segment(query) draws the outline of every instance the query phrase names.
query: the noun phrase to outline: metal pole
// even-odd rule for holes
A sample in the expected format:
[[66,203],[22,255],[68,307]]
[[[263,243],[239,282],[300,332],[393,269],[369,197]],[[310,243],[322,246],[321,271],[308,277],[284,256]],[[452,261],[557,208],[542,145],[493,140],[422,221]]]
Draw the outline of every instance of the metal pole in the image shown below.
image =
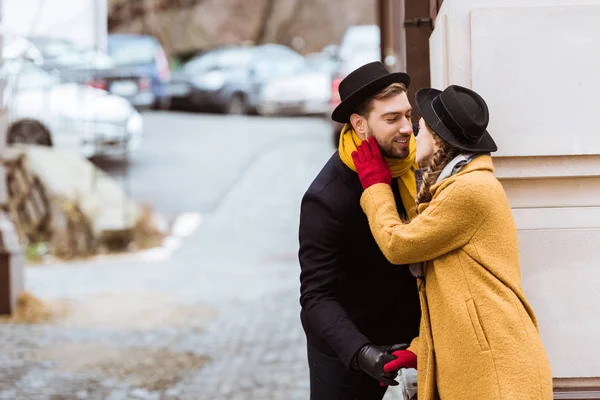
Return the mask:
[[395,71],[407,72],[406,58],[407,54],[406,43],[406,36],[404,24],[405,16],[405,0],[392,0],[392,7],[391,18],[392,30],[394,37],[393,48],[396,61],[396,66]]
[[[430,5],[437,2],[433,0],[431,4],[425,1],[407,0],[405,4],[405,19],[404,28],[406,44],[406,68],[411,77],[411,86],[412,90],[409,90],[409,101],[414,105],[416,100],[415,95],[416,89],[430,86],[430,69],[429,46],[429,40],[432,30],[429,19],[430,11]],[[416,106],[413,112],[413,122],[418,122],[420,115]]]
[[[6,121],[7,114],[4,106],[4,85],[5,81],[0,78],[0,155],[4,154],[5,145],[6,141],[6,130],[7,126]],[[5,175],[3,165],[0,172],[0,178],[3,180],[0,184],[0,204],[6,204],[6,190],[4,180]],[[3,48],[4,36],[3,32],[0,32],[0,67],[3,62]],[[4,1],[0,0],[0,26],[2,26],[3,8],[3,2]]]
[[386,34],[387,26],[386,17],[385,19],[386,11],[386,5],[389,0],[377,0],[376,7],[377,5],[377,16],[378,24],[380,28],[380,55],[381,61],[385,63],[384,61],[386,56],[386,50],[388,38]]
[[[4,158],[5,149],[8,124],[8,114],[4,100],[4,95],[6,79],[0,79],[0,159]],[[0,162],[0,204],[3,207],[7,205],[6,171],[3,162]],[[0,66],[3,66],[3,55],[4,33],[0,31]],[[4,1],[0,0],[0,26],[2,26]]]
[[405,9],[404,0],[378,0],[377,4],[378,20],[380,28],[381,50],[381,60],[390,71],[406,71],[405,31],[404,30]]
[[[0,78],[0,158],[2,162],[0,162],[0,275],[0,314],[13,314],[17,306],[17,300],[24,290],[24,271],[25,261],[22,247],[19,242],[15,227],[8,216],[7,211],[7,203],[6,172],[4,166],[4,156],[6,139],[7,119],[7,114],[3,96],[4,92],[4,81]],[[2,65],[3,37],[2,31],[0,34],[0,66]],[[3,2],[0,0],[0,27],[2,22],[3,10]]]

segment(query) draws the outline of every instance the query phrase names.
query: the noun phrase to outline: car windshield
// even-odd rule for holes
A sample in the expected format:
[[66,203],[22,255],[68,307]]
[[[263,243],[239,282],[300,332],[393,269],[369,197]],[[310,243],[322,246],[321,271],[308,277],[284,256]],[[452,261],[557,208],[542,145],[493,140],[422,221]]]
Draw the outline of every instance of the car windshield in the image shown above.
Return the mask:
[[347,75],[351,72],[360,67],[366,64],[371,62],[380,60],[380,53],[376,50],[371,50],[369,51],[357,52],[345,59],[340,63],[339,70],[338,72],[343,76]]
[[380,41],[379,28],[376,26],[367,25],[363,26],[358,26],[350,27],[343,38],[339,53],[342,60],[344,60],[352,58],[354,54],[359,53],[374,52],[379,51],[380,45]]
[[32,41],[36,47],[40,50],[44,57],[49,60],[57,58],[73,56],[78,53],[78,52],[75,46],[67,41],[60,40],[42,39],[32,39]]
[[60,83],[60,78],[29,62],[27,62],[22,60],[6,61],[0,67],[0,79],[6,82],[7,88],[22,90],[47,88]]
[[81,48],[78,53],[76,53],[69,57],[61,58],[60,60],[68,61],[72,60],[73,64],[79,64],[84,67],[101,68],[110,68],[114,67],[115,63],[111,57],[107,54],[102,51],[88,48]]
[[195,74],[212,70],[222,70],[234,68],[242,68],[248,65],[251,60],[251,53],[249,49],[245,48],[226,48],[228,49],[213,50],[196,57],[189,61],[183,68],[186,72]]
[[67,40],[48,38],[32,38],[31,41],[40,51],[47,62],[54,66],[59,66],[79,68],[83,67],[102,68],[110,68],[114,66],[114,62],[110,56],[102,51],[85,46],[78,45]]
[[299,72],[306,67],[306,61],[300,54],[284,46],[268,44],[256,48],[254,56],[253,74],[256,81],[263,82],[274,76],[280,76]]
[[282,45],[266,44],[255,48],[256,55],[260,58],[264,57],[268,57],[274,59],[278,61],[291,62],[301,63],[303,61],[303,57],[298,53],[291,49]]
[[40,64],[43,60],[43,57],[39,49],[38,49],[29,41],[25,39],[12,37],[9,36],[4,38],[4,42],[2,48],[2,57],[5,59],[10,59],[12,60],[21,58],[31,60]]
[[317,53],[305,57],[306,63],[305,68],[310,71],[316,71],[329,73],[333,73],[336,68],[338,64],[336,60],[324,53]]
[[153,63],[155,58],[156,50],[156,44],[151,40],[144,38],[129,38],[125,39],[121,38],[109,38],[108,43],[108,50],[109,54],[117,65],[128,65]]

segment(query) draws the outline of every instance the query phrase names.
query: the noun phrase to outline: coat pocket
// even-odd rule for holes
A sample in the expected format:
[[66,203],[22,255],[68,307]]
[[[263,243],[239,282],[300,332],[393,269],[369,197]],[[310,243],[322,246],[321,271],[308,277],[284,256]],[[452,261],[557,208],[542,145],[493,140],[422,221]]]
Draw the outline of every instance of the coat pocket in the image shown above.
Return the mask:
[[480,347],[482,351],[489,351],[490,347],[487,339],[484,332],[480,321],[478,315],[476,307],[473,299],[468,299],[466,303],[467,308],[471,322],[479,343]]

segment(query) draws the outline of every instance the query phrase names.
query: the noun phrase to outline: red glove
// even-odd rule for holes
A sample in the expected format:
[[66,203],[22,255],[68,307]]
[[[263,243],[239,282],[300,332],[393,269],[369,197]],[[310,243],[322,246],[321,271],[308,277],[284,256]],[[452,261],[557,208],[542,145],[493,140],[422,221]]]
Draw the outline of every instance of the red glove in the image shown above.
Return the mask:
[[374,137],[372,135],[367,141],[363,141],[352,154],[352,157],[363,188],[364,190],[373,185],[379,183],[384,183],[390,185],[392,180],[392,174],[390,168],[382,156],[378,145]]
[[392,353],[396,358],[395,360],[389,362],[384,365],[384,372],[396,372],[402,368],[417,368],[417,356],[412,352],[408,350],[399,350]]

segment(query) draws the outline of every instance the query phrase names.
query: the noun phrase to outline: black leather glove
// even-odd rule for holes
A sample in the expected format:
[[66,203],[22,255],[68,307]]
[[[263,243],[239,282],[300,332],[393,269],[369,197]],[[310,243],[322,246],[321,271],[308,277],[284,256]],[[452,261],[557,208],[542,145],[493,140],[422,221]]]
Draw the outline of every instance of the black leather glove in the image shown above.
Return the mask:
[[402,344],[397,344],[380,346],[382,349],[383,350],[391,354],[392,353],[395,351],[408,349],[407,348],[411,345],[407,343],[400,343]]
[[395,359],[394,356],[381,346],[366,344],[357,353],[355,357],[356,366],[361,370],[375,379],[389,386],[397,386],[399,383],[393,379],[397,377],[397,372],[385,372],[383,368],[385,364]]

